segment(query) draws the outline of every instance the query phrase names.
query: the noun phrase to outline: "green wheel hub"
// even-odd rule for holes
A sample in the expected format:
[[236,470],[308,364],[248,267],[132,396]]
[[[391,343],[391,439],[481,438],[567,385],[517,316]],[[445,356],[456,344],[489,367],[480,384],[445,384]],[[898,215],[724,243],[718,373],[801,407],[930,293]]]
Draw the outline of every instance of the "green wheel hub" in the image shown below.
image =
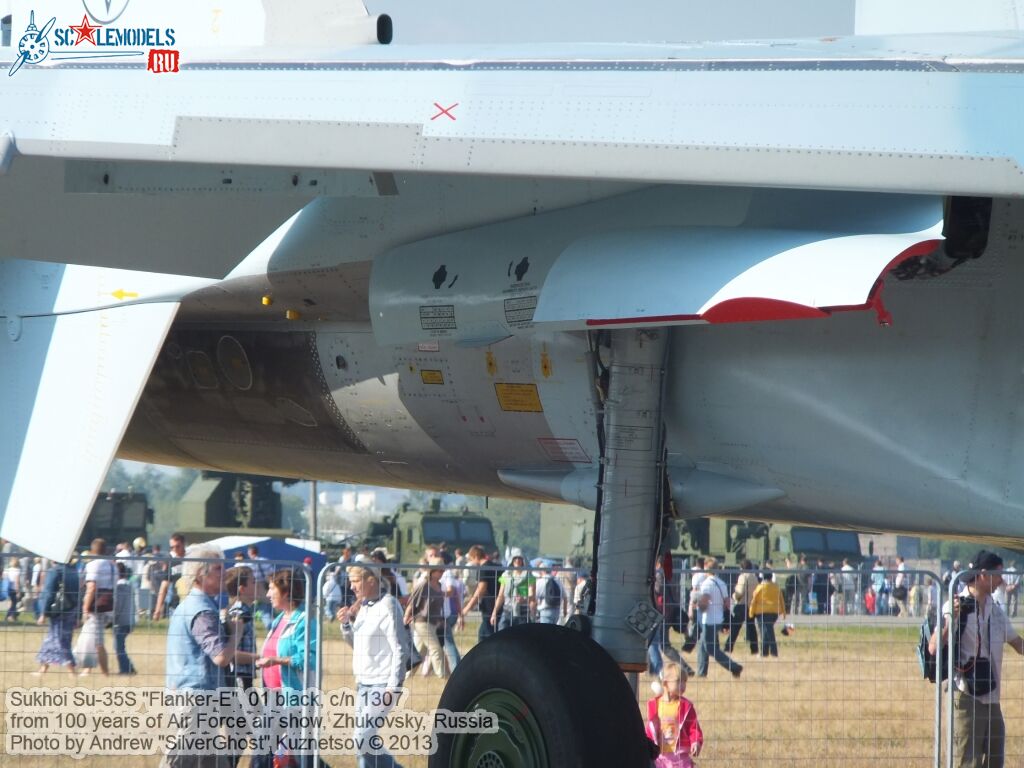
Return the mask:
[[470,711],[481,709],[495,714],[498,720],[498,730],[493,733],[464,733],[454,734],[451,764],[471,768],[550,768],[544,738],[539,724],[526,704],[518,695],[506,689],[493,688],[480,693],[465,710]]

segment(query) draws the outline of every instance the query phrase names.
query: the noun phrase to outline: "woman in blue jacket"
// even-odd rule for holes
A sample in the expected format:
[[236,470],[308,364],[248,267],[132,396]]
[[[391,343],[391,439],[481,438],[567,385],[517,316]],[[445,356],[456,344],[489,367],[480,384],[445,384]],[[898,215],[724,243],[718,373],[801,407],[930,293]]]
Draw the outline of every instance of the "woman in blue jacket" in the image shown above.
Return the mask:
[[[306,583],[301,570],[283,569],[272,574],[267,594],[275,617],[255,666],[262,670],[263,688],[282,692],[284,704],[299,705],[299,694],[306,689],[316,687],[313,672],[316,667],[316,620],[308,617],[305,609]],[[253,766],[267,764],[254,757]],[[308,756],[303,756],[301,763],[306,765]],[[307,636],[309,656],[307,660],[306,654]]]

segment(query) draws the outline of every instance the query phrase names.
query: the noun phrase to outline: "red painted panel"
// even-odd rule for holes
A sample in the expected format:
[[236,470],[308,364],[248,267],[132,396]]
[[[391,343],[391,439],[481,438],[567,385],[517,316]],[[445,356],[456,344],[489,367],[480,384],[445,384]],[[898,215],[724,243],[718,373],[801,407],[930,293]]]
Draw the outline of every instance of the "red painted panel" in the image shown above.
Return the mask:
[[827,317],[828,313],[817,308],[795,303],[771,299],[751,297],[745,298],[730,299],[714,306],[701,316],[710,323],[753,322],[760,321],[806,319]]

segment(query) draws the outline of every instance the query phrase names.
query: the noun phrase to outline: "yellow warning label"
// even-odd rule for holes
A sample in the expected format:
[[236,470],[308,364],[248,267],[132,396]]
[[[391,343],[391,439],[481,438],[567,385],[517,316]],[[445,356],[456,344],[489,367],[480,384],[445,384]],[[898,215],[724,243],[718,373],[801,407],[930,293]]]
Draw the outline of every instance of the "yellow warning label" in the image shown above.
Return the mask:
[[502,410],[508,412],[531,412],[542,413],[543,409],[539,396],[537,386],[532,384],[495,383],[495,389],[499,405]]
[[443,385],[444,383],[443,372],[439,370],[427,370],[421,369],[421,379],[424,384],[435,385]]

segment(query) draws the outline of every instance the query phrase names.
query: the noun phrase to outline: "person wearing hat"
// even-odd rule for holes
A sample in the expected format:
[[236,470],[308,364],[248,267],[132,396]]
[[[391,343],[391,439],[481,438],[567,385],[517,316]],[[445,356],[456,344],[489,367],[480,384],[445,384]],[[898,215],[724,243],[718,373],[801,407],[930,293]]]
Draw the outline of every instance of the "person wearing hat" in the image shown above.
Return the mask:
[[1003,560],[997,555],[982,549],[972,560],[972,569],[963,578],[966,583],[966,592],[955,599],[951,607],[948,601],[943,607],[944,621],[941,630],[936,629],[929,643],[929,652],[935,654],[939,643],[948,644],[951,620],[957,622],[955,687],[953,720],[955,765],[962,768],[998,767],[1005,763],[1005,725],[1000,706],[1002,683],[1001,668],[1004,644],[1010,644],[1018,654],[1024,654],[1024,640],[1016,633],[1004,611],[992,598],[993,593],[1002,583]]
[[536,579],[526,567],[525,559],[520,550],[512,549],[509,567],[499,578],[499,588],[491,617],[491,624],[498,630],[530,621],[536,610]]

